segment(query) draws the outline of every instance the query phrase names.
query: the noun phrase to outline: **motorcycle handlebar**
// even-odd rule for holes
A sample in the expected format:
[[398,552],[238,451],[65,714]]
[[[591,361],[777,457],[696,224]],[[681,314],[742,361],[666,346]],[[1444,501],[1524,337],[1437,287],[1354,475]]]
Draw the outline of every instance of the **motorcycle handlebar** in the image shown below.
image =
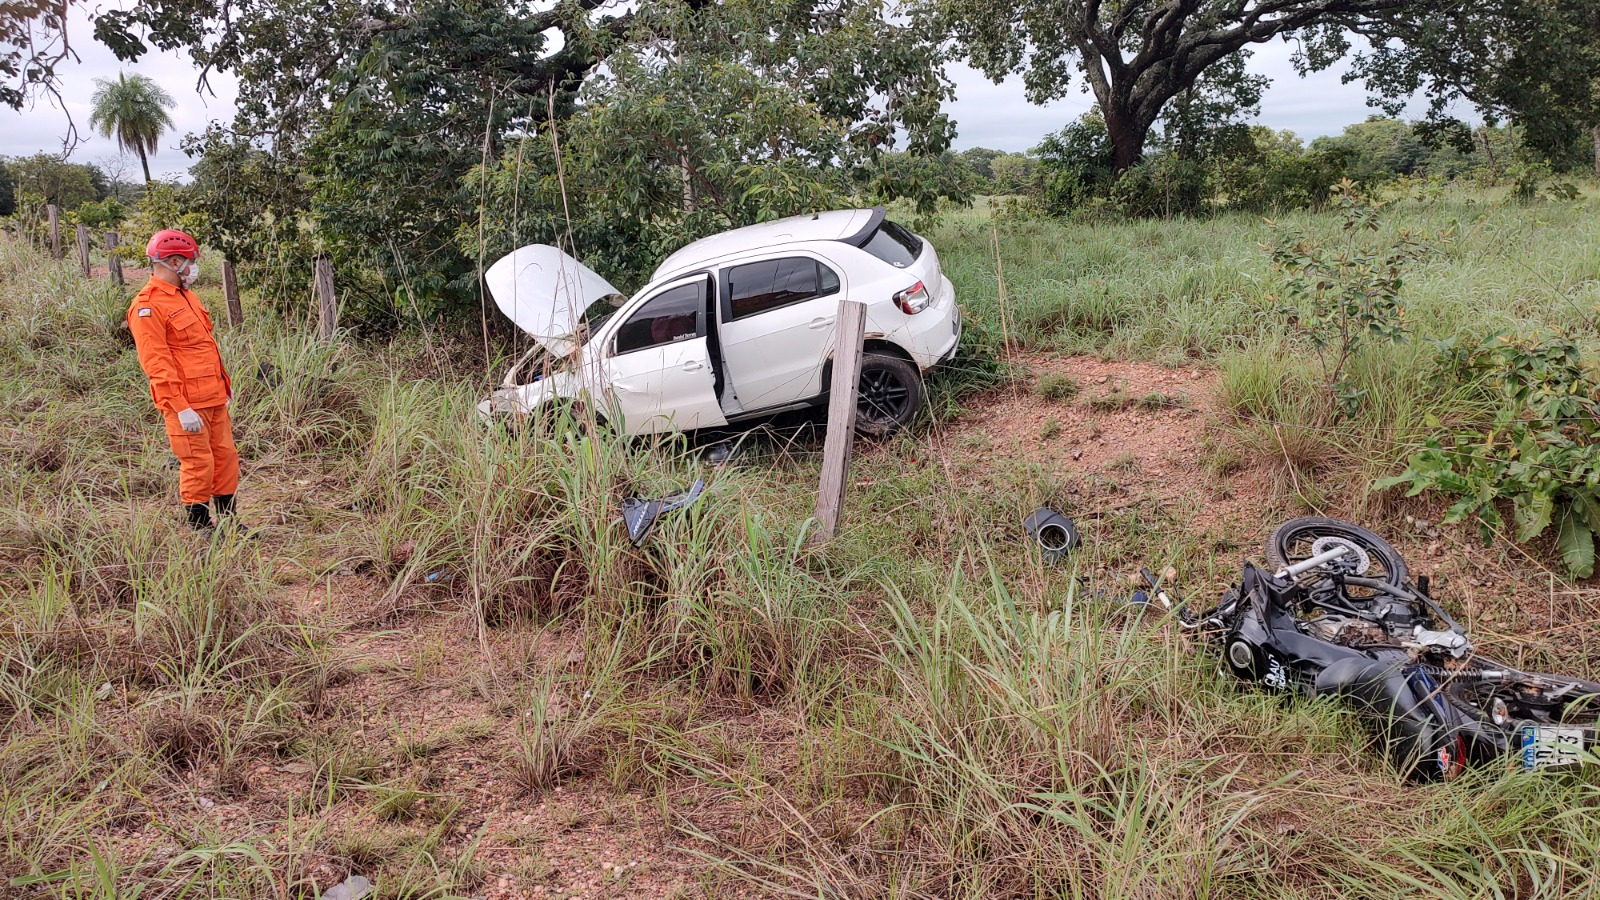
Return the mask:
[[1351,552],[1351,548],[1347,546],[1338,546],[1297,563],[1288,566],[1275,573],[1275,577],[1281,579],[1295,578],[1301,574],[1329,563]]

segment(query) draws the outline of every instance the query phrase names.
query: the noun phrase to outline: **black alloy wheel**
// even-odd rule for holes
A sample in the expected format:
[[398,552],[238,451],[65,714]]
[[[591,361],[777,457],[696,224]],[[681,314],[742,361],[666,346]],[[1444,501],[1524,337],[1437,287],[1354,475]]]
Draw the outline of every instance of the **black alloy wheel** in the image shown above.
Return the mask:
[[922,378],[916,366],[901,357],[870,352],[863,355],[857,393],[856,431],[863,435],[882,438],[906,426],[914,419],[922,399]]

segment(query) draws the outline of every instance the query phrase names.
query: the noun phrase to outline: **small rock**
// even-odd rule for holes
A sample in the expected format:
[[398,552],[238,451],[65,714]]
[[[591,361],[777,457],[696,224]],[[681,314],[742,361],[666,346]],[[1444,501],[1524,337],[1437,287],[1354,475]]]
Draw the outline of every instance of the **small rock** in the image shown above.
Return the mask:
[[113,689],[111,683],[107,682],[101,685],[97,690],[95,694],[95,700],[102,701],[110,697]]
[[213,801],[202,796],[199,800],[199,805],[205,809],[210,809],[215,805]]
[[313,767],[308,763],[301,761],[290,761],[278,767],[278,771],[289,774],[308,774],[313,771]]

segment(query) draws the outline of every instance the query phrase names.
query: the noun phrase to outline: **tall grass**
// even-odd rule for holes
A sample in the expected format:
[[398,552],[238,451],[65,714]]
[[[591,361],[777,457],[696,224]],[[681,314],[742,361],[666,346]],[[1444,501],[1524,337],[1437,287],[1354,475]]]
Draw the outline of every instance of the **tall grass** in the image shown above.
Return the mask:
[[[1273,242],[1279,229],[1293,229],[1325,243],[1337,242],[1338,218],[1299,210],[1268,220],[1241,212],[1200,220],[1065,223],[1032,220],[991,222],[983,210],[951,214],[932,239],[970,317],[998,332],[1001,319],[990,231],[998,228],[1012,329],[1032,348],[1123,357],[1151,357],[1174,362],[1215,358],[1230,350],[1247,350],[1281,332],[1277,280],[1260,245]],[[1600,293],[1600,221],[1592,195],[1573,203],[1506,204],[1463,190],[1434,201],[1400,199],[1386,208],[1379,242],[1401,230],[1454,234],[1433,259],[1407,275],[1403,298],[1415,333],[1436,338],[1551,325],[1571,326],[1594,321]]]
[[[1208,584],[1235,564],[1185,525],[1194,500],[1106,515],[1070,571],[1007,550],[1034,505],[1075,502],[1058,472],[983,458],[930,466],[915,432],[859,460],[846,530],[825,548],[806,543],[817,464],[809,448],[754,441],[742,464],[710,471],[678,440],[632,442],[600,429],[492,431],[474,420],[479,373],[420,365],[418,346],[316,342],[267,315],[222,336],[238,393],[235,415],[247,465],[239,499],[256,539],[205,541],[181,528],[173,469],[130,348],[115,326],[123,299],[19,248],[0,245],[0,399],[0,894],[23,897],[159,896],[310,897],[353,871],[374,875],[381,897],[486,894],[511,836],[474,832],[498,804],[525,807],[567,785],[618,792],[668,830],[673,858],[709,862],[704,894],[926,897],[1570,896],[1595,889],[1594,777],[1521,777],[1498,772],[1412,789],[1377,764],[1358,725],[1336,708],[1256,696],[1221,678],[1162,615],[1124,616],[1109,602],[1136,563],[1172,564]],[[1422,392],[1422,350],[1403,347],[1357,367],[1383,416],[1336,440],[1310,428],[1250,432],[1251,419],[1308,424],[1321,412],[1269,323],[1248,221],[1086,227],[1007,223],[1006,267],[1026,341],[1043,346],[1169,357],[1224,355],[1224,401],[1262,455],[1277,447],[1304,476],[1391,462],[1362,454],[1416,440],[1422,420],[1470,411],[1473,398]],[[934,238],[975,317],[998,313],[984,297],[986,225],[956,220]],[[703,475],[708,493],[635,548],[615,521],[620,498],[678,490]],[[396,690],[446,691],[475,717],[448,724],[407,719]],[[251,829],[221,828],[200,800],[249,805]],[[1576,297],[1589,257],[1573,251],[1549,278]],[[524,894],[551,876],[530,849],[509,877]],[[1544,242],[1537,229],[1507,232],[1496,211],[1494,241]]]

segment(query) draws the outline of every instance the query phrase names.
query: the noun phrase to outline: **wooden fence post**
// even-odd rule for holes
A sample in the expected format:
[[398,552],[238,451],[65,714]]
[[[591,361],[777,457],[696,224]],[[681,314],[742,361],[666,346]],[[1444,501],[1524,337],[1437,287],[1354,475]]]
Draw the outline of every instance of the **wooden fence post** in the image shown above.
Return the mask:
[[57,260],[62,259],[63,255],[60,238],[60,219],[58,206],[48,203],[47,207],[52,257]]
[[814,515],[818,524],[813,540],[818,542],[832,539],[841,518],[846,487],[848,483],[850,456],[854,435],[866,308],[863,303],[845,300],[840,305],[831,378],[827,429],[824,447],[821,481]]
[[76,224],[76,233],[80,263],[84,277],[88,278],[92,272],[90,261],[88,227],[82,222]]
[[332,340],[338,327],[338,310],[336,301],[331,262],[327,257],[317,259],[315,267],[315,284],[318,297],[318,336],[321,340],[328,341]]
[[118,233],[109,230],[105,235],[104,240],[107,252],[108,268],[108,274],[110,278],[116,285],[121,286],[125,284],[120,257],[116,255],[115,251],[119,242]]
[[229,260],[223,259],[221,265],[224,297],[226,302],[229,328],[235,328],[241,325],[243,317],[235,270]]

